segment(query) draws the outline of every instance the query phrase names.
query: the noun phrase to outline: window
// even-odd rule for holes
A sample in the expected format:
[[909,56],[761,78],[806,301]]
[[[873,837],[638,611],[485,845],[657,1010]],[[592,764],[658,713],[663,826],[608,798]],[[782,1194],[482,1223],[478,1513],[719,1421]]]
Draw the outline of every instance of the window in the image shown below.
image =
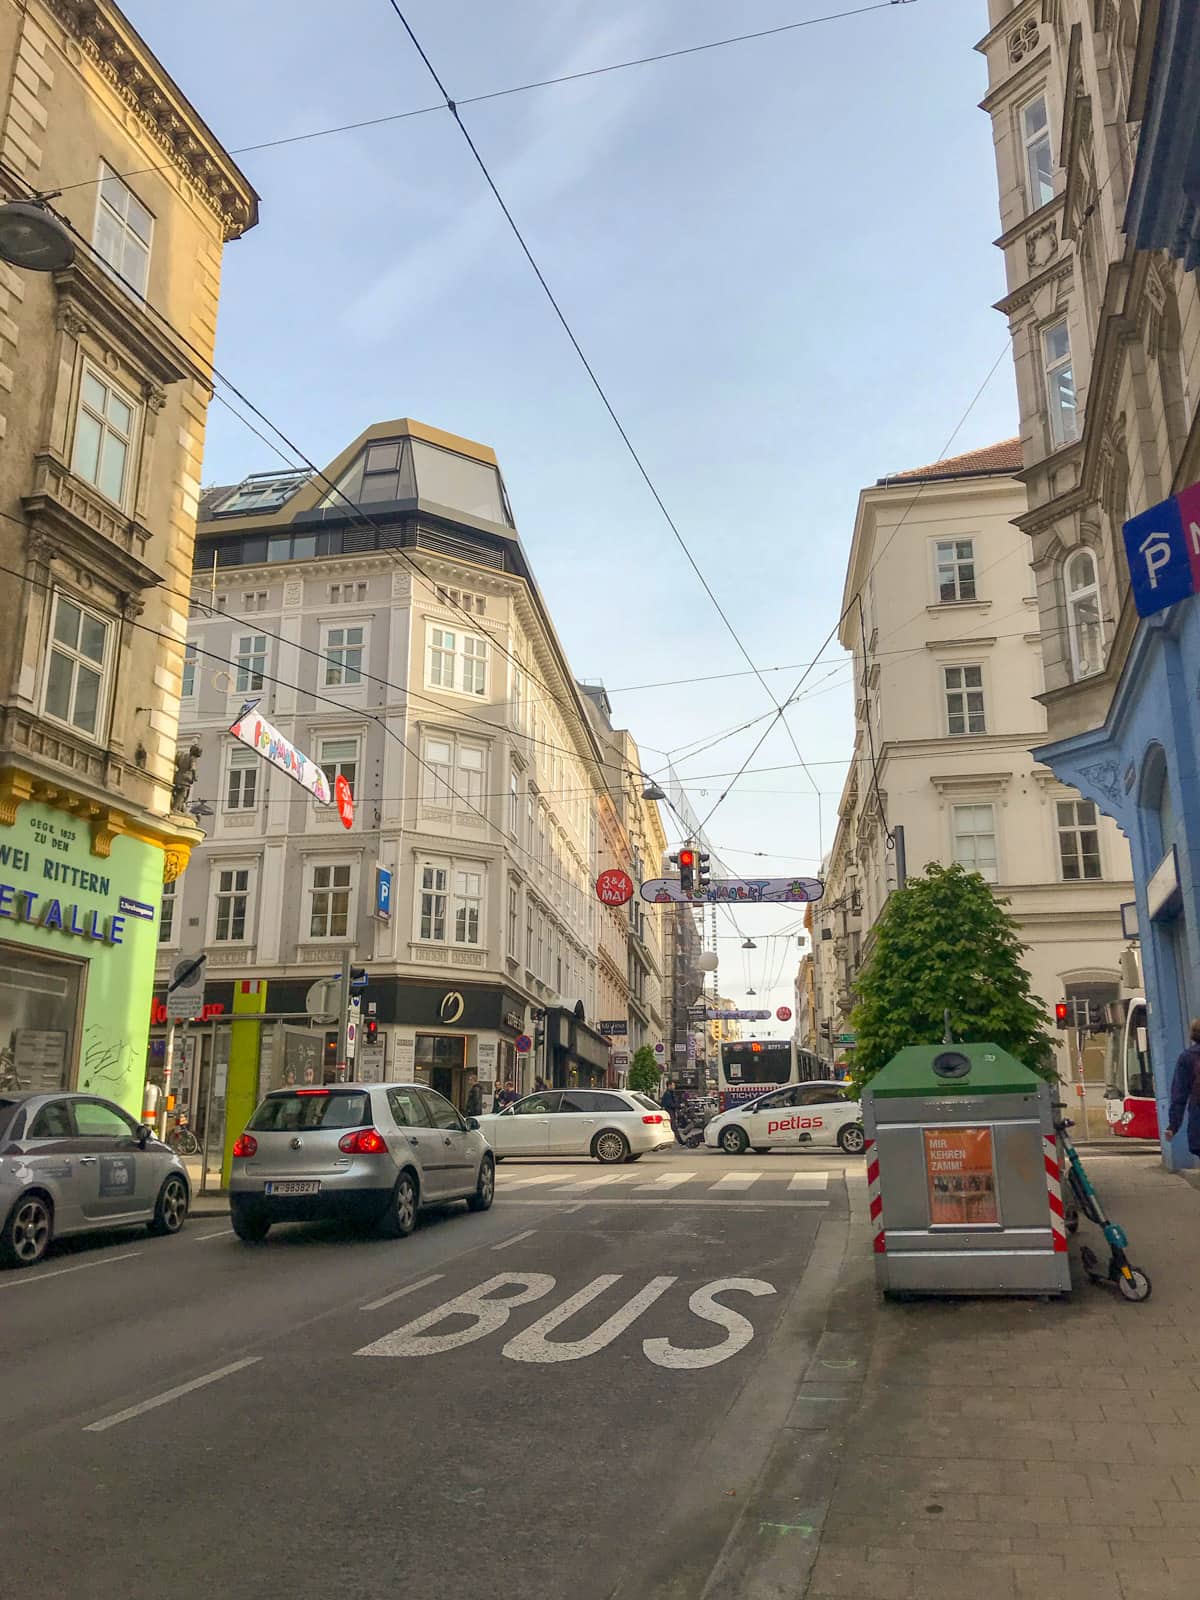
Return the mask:
[[455,690],[478,697],[486,695],[488,642],[479,636],[458,633],[439,627],[430,627],[427,669],[427,682],[429,686]]
[[229,495],[212,508],[213,513],[221,516],[278,509],[308,481],[311,475],[306,468],[282,474],[272,473],[250,475]]
[[937,541],[935,548],[936,574],[938,596],[939,602],[970,601],[977,598],[973,539]]
[[137,1130],[131,1119],[114,1107],[97,1101],[77,1100],[73,1103],[77,1135],[82,1138],[131,1139]]
[[48,717],[94,736],[99,730],[105,681],[109,623],[58,593],[54,601],[43,708]]
[[417,1089],[404,1087],[387,1090],[388,1101],[395,1123],[400,1127],[426,1127],[431,1125],[424,1101]]
[[153,217],[116,173],[102,161],[100,167],[101,179],[98,196],[94,236],[96,249],[106,263],[141,295],[146,294],[153,225]]
[[482,747],[459,743],[457,751],[457,797],[460,802],[477,810],[481,807],[484,792],[485,752]]
[[251,869],[247,867],[231,867],[218,869],[214,929],[214,942],[245,942],[247,930]]
[[268,591],[252,591],[243,593],[242,598],[242,609],[246,612],[261,612],[267,609]]
[[509,830],[511,837],[516,840],[519,836],[520,814],[520,782],[518,773],[514,767],[510,772],[509,815]]
[[236,685],[237,692],[243,693],[263,688],[267,659],[267,640],[265,635],[245,635],[238,638]]
[[518,1116],[555,1114],[559,1112],[562,1098],[560,1092],[534,1094],[517,1102],[513,1108],[513,1114]]
[[126,498],[136,410],[133,401],[88,364],[83,371],[76,422],[71,471],[95,487],[110,500],[123,508]]
[[952,810],[953,858],[970,872],[977,872],[989,883],[998,882],[994,807],[990,804],[953,805]]
[[197,661],[197,652],[194,646],[186,646],[182,673],[181,698],[190,698],[194,696]]
[[362,682],[362,669],[365,631],[362,625],[327,628],[324,651],[325,659],[324,681],[326,686],[356,686]]
[[1060,801],[1056,804],[1058,841],[1062,878],[1067,881],[1096,880],[1102,877],[1098,817],[1094,803],[1081,799]]
[[358,1090],[331,1089],[328,1093],[295,1089],[270,1094],[256,1110],[247,1126],[251,1130],[284,1133],[296,1133],[316,1129],[352,1129],[370,1125],[372,1119],[369,1096]]
[[242,747],[230,750],[227,783],[226,803],[228,811],[240,811],[255,810],[257,803],[257,783],[260,759],[256,752]]
[[480,944],[480,929],[483,877],[482,870],[456,870],[455,877],[454,914],[454,942],[458,944],[475,945]]
[[452,1104],[436,1091],[422,1087],[418,1091],[427,1108],[432,1126],[443,1131],[464,1131],[464,1125],[458,1112]]
[[508,955],[514,960],[519,959],[519,891],[516,885],[510,883],[508,890],[507,934],[507,947]]
[[452,803],[453,744],[450,739],[426,737],[422,754],[424,766],[424,791],[426,804],[450,810]]
[[1097,564],[1093,552],[1086,548],[1075,551],[1067,560],[1064,571],[1064,582],[1069,642],[1074,678],[1081,679],[1101,671],[1103,667],[1103,632]]
[[446,937],[446,921],[449,873],[446,867],[434,864],[426,864],[422,869],[420,897],[420,928],[419,937],[423,940],[444,942]]
[[349,863],[325,863],[312,866],[311,907],[309,936],[314,939],[334,938],[345,939],[348,934],[351,914],[352,868]]
[[534,847],[535,831],[535,802],[534,793],[532,790],[528,793],[526,808],[527,834],[525,843],[528,851],[532,852]]
[[943,668],[948,733],[952,735],[981,734],[986,732],[981,666],[947,666]]
[[329,738],[320,740],[319,751],[319,761],[332,793],[338,776],[344,777],[349,785],[352,793],[357,799],[357,764],[359,756],[358,740],[354,738]]
[[1053,161],[1046,100],[1043,95],[1025,104],[1020,114],[1022,140],[1025,154],[1025,168],[1029,210],[1037,210],[1054,198]]
[[173,940],[173,927],[176,899],[177,881],[173,880],[163,884],[158,941],[162,944],[170,944]]
[[1076,394],[1067,321],[1065,317],[1043,331],[1043,352],[1051,435],[1055,447],[1072,442],[1079,437],[1079,429]]
[[534,932],[534,911],[531,903],[527,901],[526,918],[526,948],[525,963],[529,971],[533,972]]
[[513,726],[518,730],[522,729],[523,724],[522,715],[524,696],[524,674],[520,667],[513,666],[510,714]]
[[26,1135],[28,1139],[50,1138],[72,1138],[74,1133],[70,1102],[60,1100],[46,1103],[36,1115]]

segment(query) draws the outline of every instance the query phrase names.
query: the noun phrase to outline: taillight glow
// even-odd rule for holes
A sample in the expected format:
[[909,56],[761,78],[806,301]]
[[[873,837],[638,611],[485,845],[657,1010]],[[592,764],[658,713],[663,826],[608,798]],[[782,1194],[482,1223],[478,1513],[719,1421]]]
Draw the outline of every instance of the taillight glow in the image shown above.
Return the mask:
[[645,1114],[642,1119],[644,1124],[653,1125],[658,1125],[664,1123],[664,1117],[660,1114]]
[[383,1137],[373,1127],[346,1133],[339,1141],[339,1149],[346,1154],[377,1154],[386,1153],[388,1147]]
[[251,1158],[257,1153],[257,1140],[251,1135],[246,1132],[237,1137],[234,1143],[232,1153],[234,1158]]
[[293,1092],[298,1096],[328,1096],[330,1091],[326,1088],[299,1088]]

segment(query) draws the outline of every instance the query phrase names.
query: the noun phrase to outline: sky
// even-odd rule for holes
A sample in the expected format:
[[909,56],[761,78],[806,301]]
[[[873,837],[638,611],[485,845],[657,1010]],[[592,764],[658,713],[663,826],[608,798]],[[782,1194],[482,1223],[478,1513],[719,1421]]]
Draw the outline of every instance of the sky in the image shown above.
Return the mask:
[[[859,490],[883,475],[937,460],[1007,342],[1006,323],[991,307],[1004,291],[990,122],[982,111],[987,0],[912,0],[870,13],[460,108],[463,119],[678,528],[738,636],[727,631],[635,466],[446,109],[237,158],[262,198],[260,225],[225,251],[217,365],[320,466],[371,422],[406,415],[495,447],[524,545],[575,674],[608,686],[617,724],[631,728],[650,772],[674,765],[717,850],[733,872],[814,875],[831,843],[854,727],[848,661],[835,642],[808,675],[787,720],[819,795],[779,720],[726,800],[717,799],[767,723],[688,756],[688,749],[775,709],[767,689],[749,673],[738,639],[779,701],[790,693],[836,621]],[[125,11],[227,149],[437,104],[440,96],[387,0],[205,0],[203,16],[170,0],[122,0]],[[602,9],[581,0],[400,0],[415,32],[454,100],[852,8],[866,0],[610,0]],[[721,920],[721,991],[743,1006],[791,1005],[798,911],[761,906]],[[204,481],[226,483],[279,462],[233,415],[211,408]],[[953,439],[952,454],[1017,432],[1011,363],[1006,355]]]

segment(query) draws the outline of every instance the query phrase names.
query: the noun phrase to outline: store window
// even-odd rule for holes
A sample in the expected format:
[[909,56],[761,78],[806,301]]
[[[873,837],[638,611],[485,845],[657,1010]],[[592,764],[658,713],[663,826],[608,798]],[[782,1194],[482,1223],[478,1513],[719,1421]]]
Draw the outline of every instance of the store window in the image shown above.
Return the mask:
[[25,947],[0,941],[0,1091],[48,1092],[72,1086],[79,1043],[80,1014],[86,963],[63,960],[35,953]]

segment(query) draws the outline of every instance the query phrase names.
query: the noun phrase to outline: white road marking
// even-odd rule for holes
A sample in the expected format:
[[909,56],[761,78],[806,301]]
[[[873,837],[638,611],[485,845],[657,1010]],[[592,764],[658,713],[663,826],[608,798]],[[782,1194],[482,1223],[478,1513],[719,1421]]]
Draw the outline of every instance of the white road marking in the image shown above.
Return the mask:
[[694,1171],[684,1171],[675,1173],[664,1173],[651,1182],[642,1183],[638,1187],[640,1191],[652,1190],[660,1193],[683,1184],[699,1175]]
[[360,1307],[361,1311],[372,1311],[380,1308],[398,1299],[440,1280],[445,1275],[436,1273],[406,1285]]
[[[506,1324],[514,1308],[542,1298],[554,1288],[556,1280],[551,1275],[501,1273],[355,1352],[362,1356],[405,1357],[438,1354],[459,1348],[497,1330]],[[434,1334],[427,1331],[441,1323],[460,1317],[472,1318],[472,1325],[444,1334]],[[495,1298],[495,1291],[514,1286],[518,1292]]]
[[643,1351],[647,1358],[661,1368],[694,1370],[716,1365],[735,1354],[752,1340],[755,1331],[752,1323],[739,1313],[721,1304],[716,1298],[719,1293],[736,1290],[756,1296],[772,1295],[776,1292],[773,1286],[764,1280],[748,1278],[729,1278],[712,1282],[695,1291],[689,1299],[689,1308],[695,1316],[724,1328],[729,1336],[723,1343],[699,1349],[675,1347],[665,1338],[643,1340]]
[[808,1172],[798,1171],[792,1175],[788,1188],[789,1192],[798,1190],[811,1189],[825,1190],[828,1186],[829,1173],[825,1171],[816,1171]]
[[[635,1191],[622,1196],[610,1195],[589,1195],[574,1202],[574,1207],[601,1206],[685,1206],[760,1209],[778,1208],[797,1209],[829,1208],[831,1202],[827,1200],[807,1199],[776,1199],[725,1197],[719,1199],[703,1198],[687,1199],[668,1195],[640,1194]],[[545,1208],[552,1203],[549,1198],[515,1197],[506,1203],[511,1206],[537,1206]]]
[[744,1172],[733,1172],[727,1173],[711,1186],[712,1191],[725,1193],[737,1190],[748,1190],[763,1174],[758,1170]]
[[640,1174],[624,1172],[612,1174],[603,1174],[599,1176],[581,1180],[572,1180],[562,1186],[564,1192],[586,1191],[611,1184],[635,1180]]
[[505,1178],[502,1182],[498,1182],[498,1188],[509,1189],[562,1181],[562,1172],[553,1173],[512,1179]]
[[263,1358],[256,1356],[244,1358],[136,1404],[110,1416],[85,1426],[84,1431],[100,1432],[152,1410],[259,1362]]
[[211,1239],[227,1237],[232,1235],[234,1230],[229,1228],[206,1235],[197,1237],[195,1242],[206,1242]]
[[669,1288],[678,1280],[672,1276],[657,1276],[622,1307],[615,1311],[591,1333],[573,1340],[550,1342],[546,1336],[621,1279],[622,1274],[603,1274],[505,1344],[501,1354],[515,1361],[545,1364],[581,1359],[597,1353],[611,1343]]
[[508,1238],[493,1246],[492,1249],[495,1251],[503,1250],[533,1235],[537,1231],[534,1229],[529,1229]]
[[84,1262],[72,1267],[63,1268],[29,1277],[12,1278],[0,1284],[0,1289],[10,1289],[15,1287],[32,1285],[46,1280],[82,1270],[114,1263],[142,1255],[143,1251],[134,1251]]

